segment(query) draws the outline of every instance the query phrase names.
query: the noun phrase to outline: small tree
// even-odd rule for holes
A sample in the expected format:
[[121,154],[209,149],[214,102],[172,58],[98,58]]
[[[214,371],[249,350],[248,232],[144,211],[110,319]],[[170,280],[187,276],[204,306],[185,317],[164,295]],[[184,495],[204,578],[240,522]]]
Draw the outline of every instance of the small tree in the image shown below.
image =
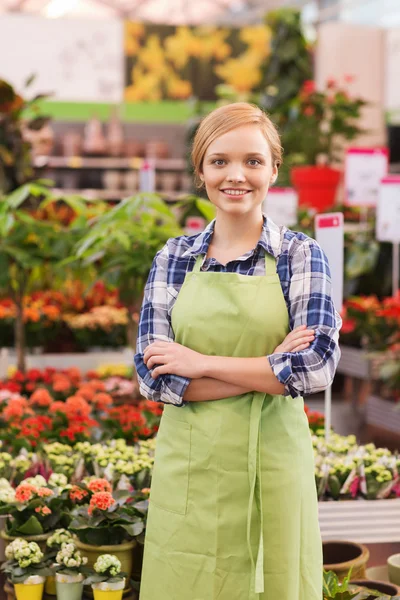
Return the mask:
[[84,237],[76,244],[74,254],[68,261],[71,264],[87,266],[95,264],[99,278],[118,288],[121,300],[128,310],[128,324],[127,337],[129,346],[134,349],[136,342],[137,326],[133,314],[139,311],[144,288],[155,254],[166,242],[171,237],[177,236],[183,233],[178,225],[174,214],[156,194],[139,194],[135,196],[124,199],[107,212],[93,220],[90,229]]
[[39,209],[55,200],[49,188],[37,183],[30,183],[14,190],[11,194],[0,197],[0,290],[12,298],[16,306],[15,329],[15,342],[18,369],[24,372],[26,365],[26,352],[24,316],[24,297],[33,285],[38,273],[45,271],[55,273],[61,268],[62,262],[69,256],[74,245],[86,230],[88,220],[87,205],[85,201],[74,197],[65,198],[62,200],[74,208],[76,218],[67,226],[34,218],[24,203],[33,198],[39,203]]

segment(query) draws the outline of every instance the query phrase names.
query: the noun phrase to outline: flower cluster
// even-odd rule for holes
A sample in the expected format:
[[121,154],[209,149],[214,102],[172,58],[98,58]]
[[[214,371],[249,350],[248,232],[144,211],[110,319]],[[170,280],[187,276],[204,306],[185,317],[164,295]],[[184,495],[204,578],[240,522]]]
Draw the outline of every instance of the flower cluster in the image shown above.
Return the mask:
[[95,510],[106,511],[112,507],[116,504],[115,500],[110,492],[98,492],[92,495],[90,500],[90,504],[88,508],[88,514],[92,515]]
[[336,499],[355,498],[360,495],[368,499],[374,499],[400,496],[399,472],[400,460],[398,456],[383,448],[376,448],[374,444],[358,446],[354,435],[345,437],[332,433],[328,444],[321,436],[313,435],[313,442],[315,454],[315,475],[318,494],[320,498],[326,497]]
[[63,489],[64,488],[68,485],[68,479],[66,475],[62,473],[55,473],[55,472],[50,475],[48,482],[48,485],[51,487]]
[[47,545],[49,548],[60,547],[64,543],[68,543],[72,538],[72,534],[67,530],[63,528],[55,530],[53,534],[47,539]]
[[57,564],[70,570],[78,570],[81,566],[86,565],[88,561],[87,557],[83,557],[72,541],[62,542],[60,551],[56,554],[56,560]]
[[6,547],[5,553],[8,560],[16,560],[21,568],[26,568],[31,565],[38,564],[41,562],[44,556],[39,547],[35,542],[29,542],[21,538],[17,538]]
[[16,503],[15,494],[15,490],[7,480],[1,477],[0,482],[0,508],[2,504],[6,505]]
[[121,563],[115,555],[105,554],[99,556],[96,561],[94,565],[94,569],[97,573],[101,574],[105,574],[113,577],[117,576],[121,571]]

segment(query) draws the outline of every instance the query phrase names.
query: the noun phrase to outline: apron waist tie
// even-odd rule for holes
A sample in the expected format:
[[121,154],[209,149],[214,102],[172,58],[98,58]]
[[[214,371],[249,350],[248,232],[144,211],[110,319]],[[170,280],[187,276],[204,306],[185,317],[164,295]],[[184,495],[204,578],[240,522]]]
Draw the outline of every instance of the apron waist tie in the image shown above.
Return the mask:
[[[252,578],[254,583],[254,593],[259,594],[264,592],[264,551],[263,528],[262,486],[261,475],[261,457],[260,438],[262,409],[265,397],[265,394],[255,392],[252,404],[250,416],[249,439],[248,465],[250,489],[247,523],[247,540],[253,572]],[[258,522],[259,538],[257,556],[255,561],[251,543],[251,534],[252,516],[254,501],[256,501],[258,516]]]

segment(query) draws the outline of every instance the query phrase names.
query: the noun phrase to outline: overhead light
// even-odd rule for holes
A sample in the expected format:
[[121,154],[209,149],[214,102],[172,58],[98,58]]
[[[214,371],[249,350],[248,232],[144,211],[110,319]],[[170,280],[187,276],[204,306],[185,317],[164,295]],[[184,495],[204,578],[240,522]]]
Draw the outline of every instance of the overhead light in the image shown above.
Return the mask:
[[45,15],[50,18],[57,18],[63,16],[69,12],[74,9],[80,0],[50,0],[50,2],[46,5],[45,10]]

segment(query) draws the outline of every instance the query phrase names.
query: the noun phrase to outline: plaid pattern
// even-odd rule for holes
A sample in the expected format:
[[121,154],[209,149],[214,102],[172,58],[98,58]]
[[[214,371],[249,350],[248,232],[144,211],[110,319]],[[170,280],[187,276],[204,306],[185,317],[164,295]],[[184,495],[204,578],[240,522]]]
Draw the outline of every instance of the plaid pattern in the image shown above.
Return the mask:
[[[315,339],[308,349],[295,353],[279,353],[268,356],[269,363],[278,380],[285,385],[285,393],[293,397],[315,393],[326,389],[332,382],[340,355],[338,341],[341,318],[335,310],[331,296],[331,284],[329,267],[326,257],[317,242],[303,234],[279,227],[264,215],[264,223],[259,242],[254,249],[224,266],[213,258],[203,260],[201,271],[236,272],[248,276],[265,274],[264,252],[268,252],[276,258],[278,274],[289,313],[291,329],[304,324],[316,331]],[[182,406],[184,393],[191,380],[175,375],[165,375],[153,380],[143,360],[143,350],[155,340],[175,341],[171,325],[171,312],[187,272],[192,271],[198,254],[206,255],[214,229],[214,220],[202,233],[192,236],[183,236],[169,239],[166,245],[157,253],[146,285],[140,319],[136,353],[134,359],[142,395],[151,400]]]

